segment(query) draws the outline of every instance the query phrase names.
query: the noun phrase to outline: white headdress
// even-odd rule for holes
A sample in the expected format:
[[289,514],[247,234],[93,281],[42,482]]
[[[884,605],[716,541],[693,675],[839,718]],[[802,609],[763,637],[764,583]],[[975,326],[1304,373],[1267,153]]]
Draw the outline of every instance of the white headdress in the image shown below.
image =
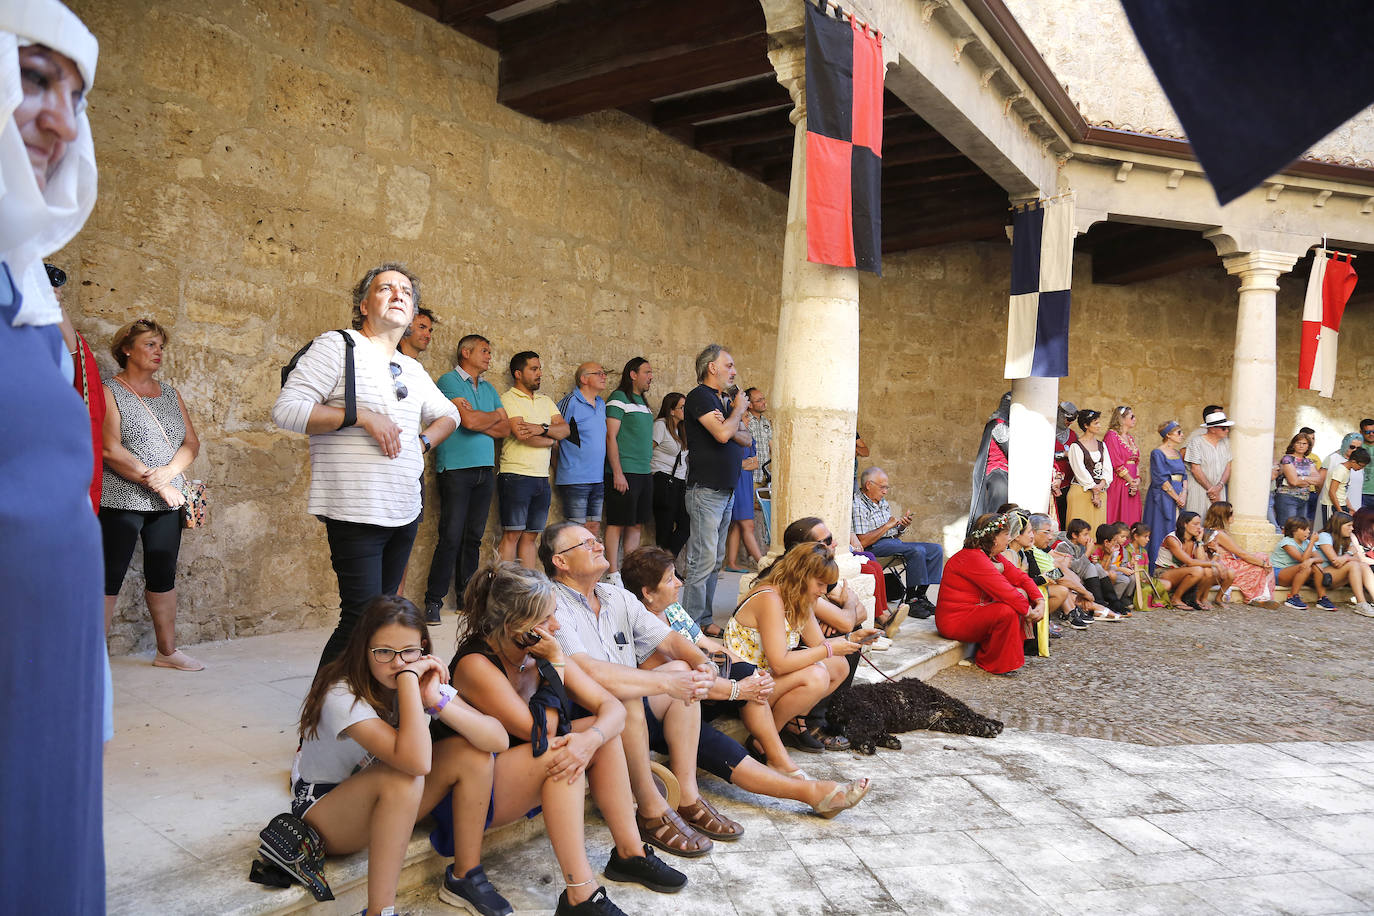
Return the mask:
[[95,203],[97,187],[96,164],[90,126],[84,110],[76,115],[77,135],[41,192],[13,116],[23,97],[17,49],[32,44],[47,46],[71,59],[83,78],[87,92],[93,84],[98,50],[97,38],[58,0],[0,0],[0,259],[8,264],[24,298],[15,325],[45,325],[59,322],[61,314],[43,266],[43,258],[65,246],[81,230]]

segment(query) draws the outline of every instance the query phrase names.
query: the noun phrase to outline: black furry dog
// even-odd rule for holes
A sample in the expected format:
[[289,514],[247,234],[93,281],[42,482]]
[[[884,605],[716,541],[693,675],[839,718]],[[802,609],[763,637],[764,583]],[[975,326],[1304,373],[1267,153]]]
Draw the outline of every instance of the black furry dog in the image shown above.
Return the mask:
[[959,700],[917,678],[911,677],[895,681],[853,685],[831,705],[828,716],[831,728],[849,739],[854,750],[871,755],[879,746],[899,750],[901,745],[894,733],[923,729],[991,738],[1001,733],[1003,724],[978,713]]

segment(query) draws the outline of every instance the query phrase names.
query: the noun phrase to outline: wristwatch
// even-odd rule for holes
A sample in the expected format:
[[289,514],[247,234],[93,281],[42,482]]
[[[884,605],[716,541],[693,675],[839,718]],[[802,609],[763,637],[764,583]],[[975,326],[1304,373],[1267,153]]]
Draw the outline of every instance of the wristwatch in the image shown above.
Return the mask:
[[549,423],[546,422],[541,424],[542,429],[544,434],[547,435],[549,431],[550,427]]
[[429,438],[424,433],[420,433],[418,437],[422,445],[422,454],[427,453],[431,450],[432,444]]

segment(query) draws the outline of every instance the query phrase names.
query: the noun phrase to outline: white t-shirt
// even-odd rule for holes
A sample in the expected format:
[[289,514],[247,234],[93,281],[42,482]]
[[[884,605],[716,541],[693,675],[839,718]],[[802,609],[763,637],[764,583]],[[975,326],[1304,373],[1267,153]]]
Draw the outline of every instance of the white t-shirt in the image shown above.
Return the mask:
[[[666,421],[660,418],[655,420],[652,430],[653,450],[651,454],[650,469],[651,473],[673,474],[679,479],[686,480],[688,460],[687,450],[678,443],[667,429]],[[677,466],[674,474],[675,462]],[[680,453],[681,459],[677,460]]]
[[380,718],[369,704],[357,698],[343,682],[338,682],[328,691],[323,702],[317,735],[303,741],[300,753],[299,770],[300,778],[307,783],[340,783],[372,762],[373,757],[356,741],[342,734],[344,730],[357,723]]

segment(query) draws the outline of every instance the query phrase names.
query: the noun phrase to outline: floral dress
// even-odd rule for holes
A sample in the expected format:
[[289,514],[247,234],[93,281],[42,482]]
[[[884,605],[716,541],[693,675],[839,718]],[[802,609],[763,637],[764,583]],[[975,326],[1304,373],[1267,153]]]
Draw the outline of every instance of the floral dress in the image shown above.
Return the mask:
[[[740,604],[727,623],[724,636],[726,648],[744,661],[754,665],[758,670],[771,671],[769,663],[764,655],[761,638],[757,629],[741,624],[737,617],[738,611],[756,595],[774,591],[766,588],[747,597]],[[802,633],[800,628],[794,629],[789,626],[787,630],[787,646],[789,651],[799,646]]]

